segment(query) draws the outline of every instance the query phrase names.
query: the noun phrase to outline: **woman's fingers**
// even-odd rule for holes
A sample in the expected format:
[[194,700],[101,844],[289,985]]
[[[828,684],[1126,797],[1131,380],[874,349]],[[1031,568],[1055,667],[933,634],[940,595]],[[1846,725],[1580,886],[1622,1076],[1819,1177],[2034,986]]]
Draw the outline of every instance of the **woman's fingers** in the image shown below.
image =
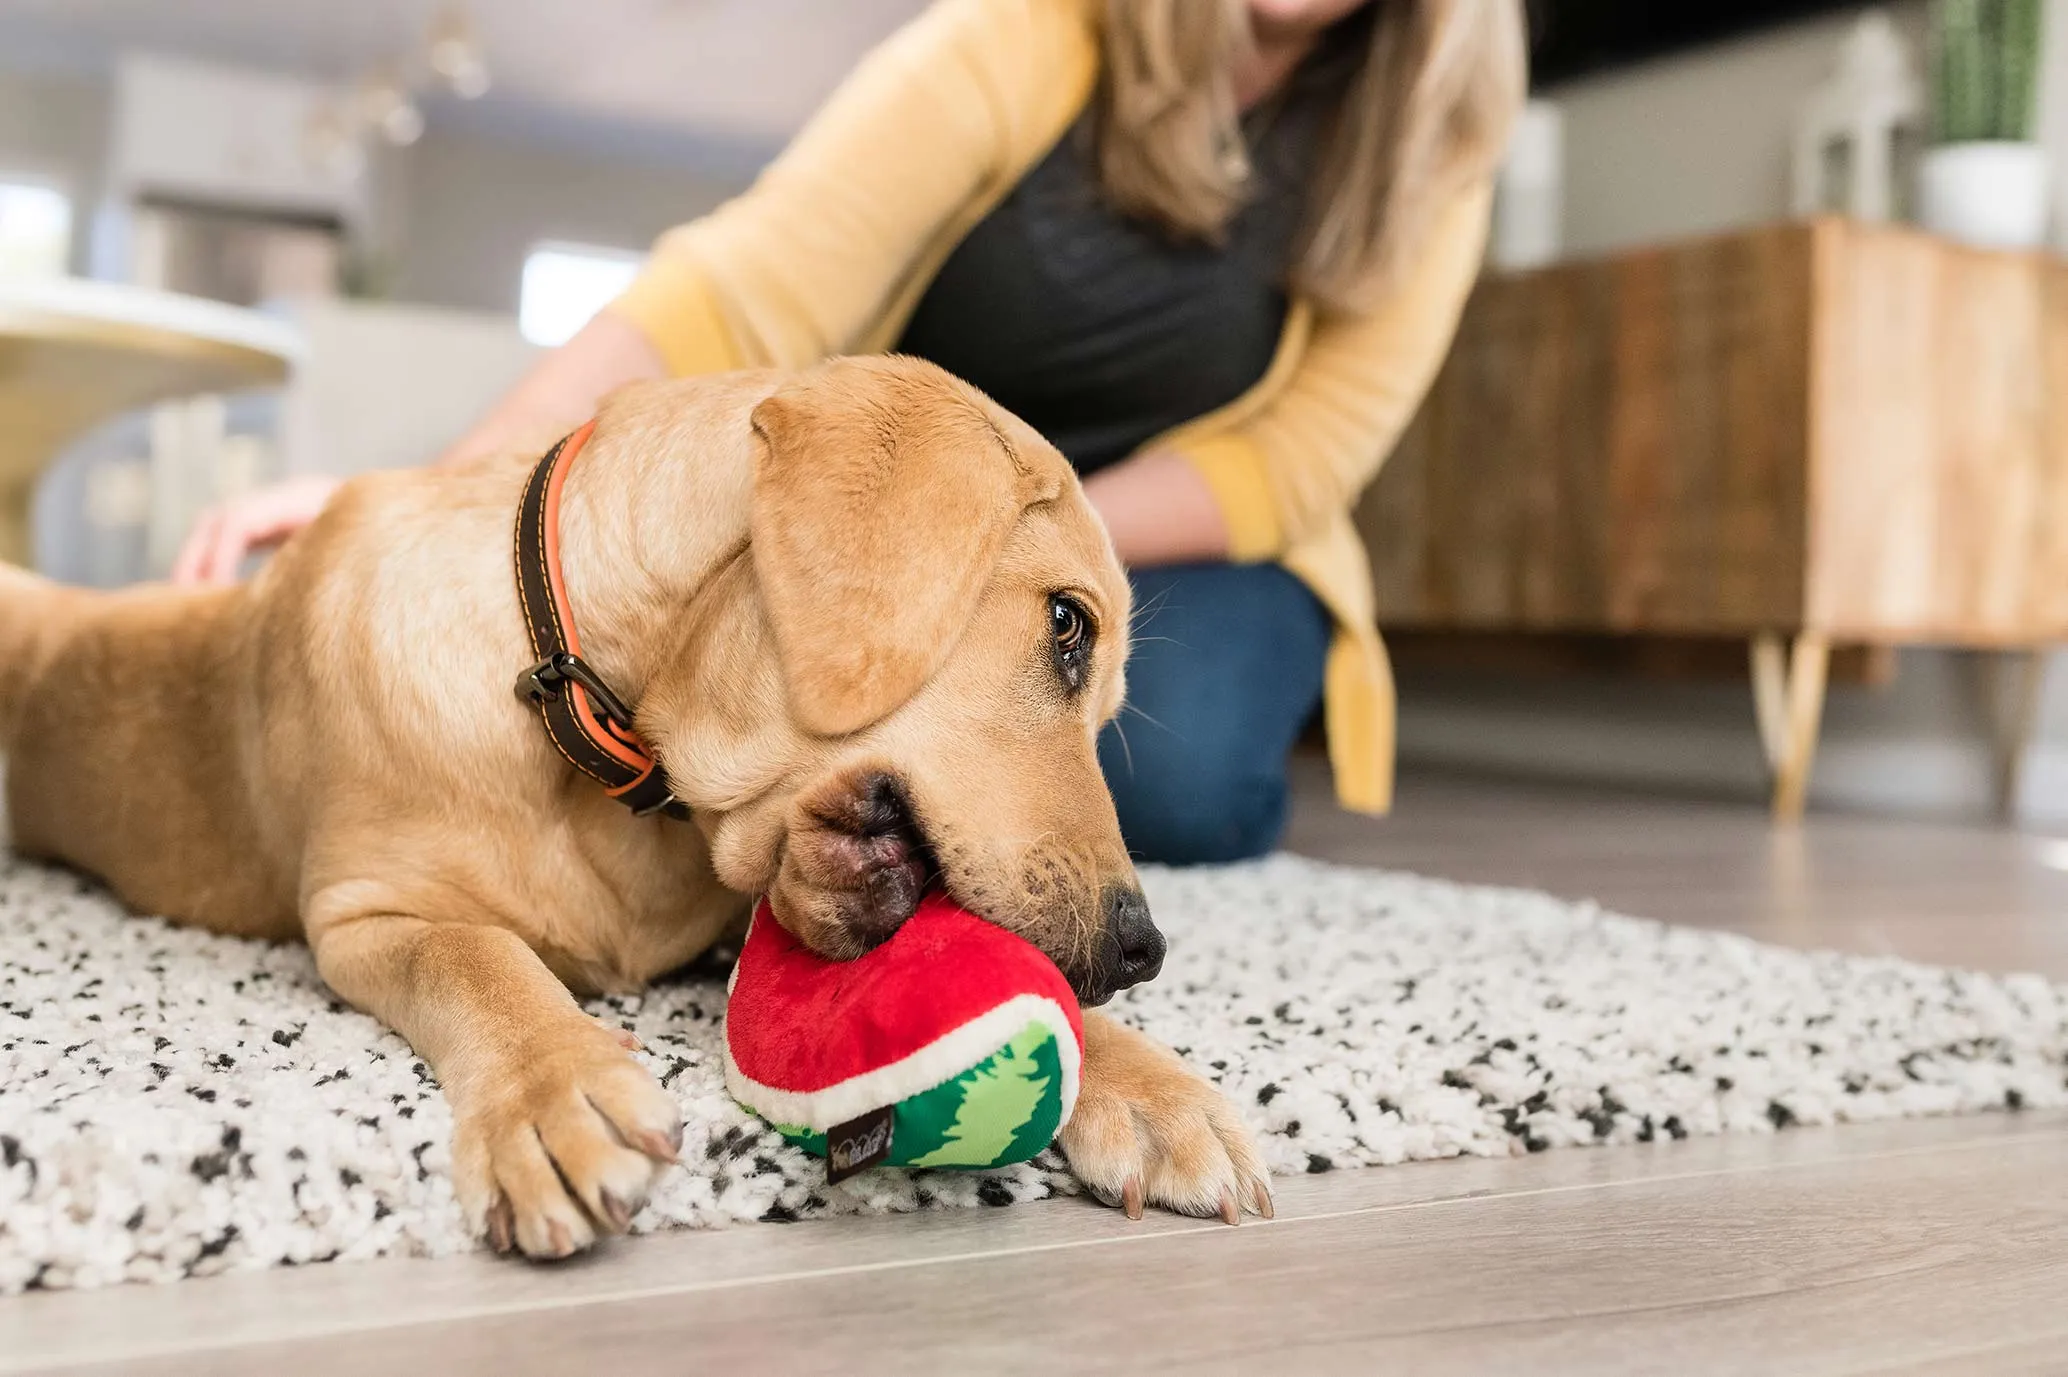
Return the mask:
[[335,479],[307,476],[251,491],[203,513],[177,556],[170,574],[174,582],[191,585],[233,583],[244,560],[254,550],[283,541],[316,518],[340,485]]
[[210,508],[200,515],[184,541],[171,568],[170,577],[175,584],[194,584],[207,581],[205,572],[217,530],[221,524],[223,515],[221,508]]
[[253,547],[249,526],[243,513],[232,504],[216,524],[202,571],[202,582],[213,584],[228,584],[234,582],[239,568],[245,556]]

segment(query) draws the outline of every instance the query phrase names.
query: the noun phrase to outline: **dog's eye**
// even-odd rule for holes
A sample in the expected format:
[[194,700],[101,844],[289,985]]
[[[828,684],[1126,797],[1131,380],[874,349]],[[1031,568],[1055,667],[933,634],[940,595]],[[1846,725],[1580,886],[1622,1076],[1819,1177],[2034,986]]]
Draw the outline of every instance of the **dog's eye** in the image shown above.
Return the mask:
[[1066,598],[1058,597],[1051,600],[1051,617],[1055,642],[1059,653],[1069,655],[1078,651],[1087,635],[1086,616],[1078,606]]
[[1074,690],[1082,686],[1087,674],[1090,648],[1093,640],[1093,628],[1088,614],[1082,606],[1072,598],[1057,593],[1049,598],[1049,611],[1053,644],[1057,667],[1067,687]]

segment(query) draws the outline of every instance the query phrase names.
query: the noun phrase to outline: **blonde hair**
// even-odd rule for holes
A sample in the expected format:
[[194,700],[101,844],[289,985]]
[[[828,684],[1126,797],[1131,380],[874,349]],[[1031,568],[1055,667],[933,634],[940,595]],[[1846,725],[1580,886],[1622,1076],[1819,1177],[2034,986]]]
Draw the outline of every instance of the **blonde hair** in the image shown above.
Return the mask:
[[[1290,284],[1328,309],[1366,310],[1385,294],[1411,262],[1440,205],[1467,185],[1490,175],[1502,153],[1511,121],[1526,92],[1526,48],[1521,0],[1370,0],[1323,39],[1360,44],[1313,176]],[[1100,183],[1113,205],[1185,239],[1217,241],[1246,196],[1248,173],[1231,74],[1251,39],[1245,0],[1104,0],[1104,65],[1092,125]]]

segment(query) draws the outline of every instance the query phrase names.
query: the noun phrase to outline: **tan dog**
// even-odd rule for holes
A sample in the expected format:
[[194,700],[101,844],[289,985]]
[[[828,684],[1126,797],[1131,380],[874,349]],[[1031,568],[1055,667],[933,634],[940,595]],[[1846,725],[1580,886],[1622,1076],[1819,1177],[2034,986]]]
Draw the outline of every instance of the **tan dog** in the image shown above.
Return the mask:
[[[530,659],[512,579],[512,517],[536,455],[356,480],[250,584],[219,592],[147,589],[105,596],[0,574],[0,643],[10,668],[0,712],[16,847],[100,874],[130,906],[224,933],[308,940],[330,986],[404,1035],[435,1069],[455,1110],[455,1188],[475,1228],[535,1256],[564,1256],[625,1225],[681,1142],[676,1103],[569,994],[630,989],[693,958],[741,920],[751,894],[768,891],[779,920],[822,954],[853,956],[903,922],[933,871],[965,905],[1028,937],[1057,961],[1087,1004],[1152,973],[1162,954],[1095,760],[1094,736],[1120,705],[1130,594],[1106,536],[1061,455],[1015,418],[939,370],[907,359],[838,360],[801,375],[758,373],[635,386],[608,399],[560,501],[560,559],[586,657],[626,699],[695,821],[634,817],[563,761],[510,685]],[[1271,1208],[1263,1168],[1236,1113],[1172,1054],[1119,1024],[1088,1016],[1081,1101],[1061,1141],[1078,1175],[1107,1201],[1224,1216]]]

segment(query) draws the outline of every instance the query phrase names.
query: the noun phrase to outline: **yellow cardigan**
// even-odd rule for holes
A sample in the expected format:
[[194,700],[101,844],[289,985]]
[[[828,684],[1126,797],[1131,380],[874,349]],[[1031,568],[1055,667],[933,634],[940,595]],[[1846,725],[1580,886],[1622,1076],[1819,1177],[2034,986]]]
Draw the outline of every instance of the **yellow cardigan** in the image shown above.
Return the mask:
[[[832,354],[881,352],[893,346],[923,292],[953,248],[1062,137],[1091,99],[1101,52],[1090,0],[941,0],[874,51],[751,189],[707,216],[663,235],[641,277],[610,309],[642,330],[678,375],[759,366],[799,367]],[[1420,261],[1383,308],[1361,317],[1323,313],[1296,299],[1268,373],[1245,396],[1152,442],[1194,462],[1220,505],[1236,561],[1279,560],[1315,591],[1338,625],[1326,666],[1325,717],[1339,800],[1345,807],[1378,814],[1391,804],[1395,724],[1393,680],[1377,630],[1368,561],[1348,513],[1418,405],[1440,364],[1482,257],[1489,192],[1473,187],[1435,220]]]

